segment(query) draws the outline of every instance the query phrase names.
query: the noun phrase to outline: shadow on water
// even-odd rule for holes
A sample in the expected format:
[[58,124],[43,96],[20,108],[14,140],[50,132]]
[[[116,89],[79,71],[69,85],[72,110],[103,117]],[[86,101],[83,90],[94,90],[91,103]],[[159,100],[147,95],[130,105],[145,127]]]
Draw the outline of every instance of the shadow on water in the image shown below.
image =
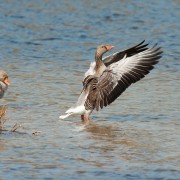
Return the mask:
[[149,163],[149,162],[157,164],[161,161],[164,162],[168,160],[161,157],[162,153],[159,152],[163,149],[166,141],[163,136],[163,133],[155,129],[152,131],[151,126],[155,127],[149,121],[149,125],[146,121],[147,126],[144,126],[144,123],[141,121],[136,121],[135,119],[134,125],[130,126],[128,121],[125,121],[117,123],[117,122],[112,125],[106,125],[109,122],[103,121],[104,124],[98,124],[93,123],[86,125],[83,131],[88,132],[86,137],[90,143],[87,147],[87,144],[81,145],[81,148],[86,148],[91,151],[95,152],[99,151],[101,155],[99,156],[106,158],[110,157],[120,161],[120,162],[126,160],[130,161],[134,163],[139,163],[140,160],[143,163]]
[[[122,128],[120,123],[116,123],[112,125],[110,125],[104,124],[106,125],[92,123],[88,125],[87,125],[85,129],[84,130],[89,133],[88,138],[88,139],[92,139],[96,141],[97,142],[98,140],[98,144],[94,146],[95,148],[97,147],[103,150],[116,150],[117,146],[125,147],[126,146],[128,148],[135,148],[140,147],[140,145],[136,139],[132,138],[131,135],[132,133],[129,134],[128,130]],[[93,148],[93,146],[90,147]],[[105,120],[104,122],[106,123]]]
[[110,125],[103,125],[93,124],[89,124],[91,125],[87,126],[87,132],[89,132],[96,136],[101,137],[105,137],[109,138],[107,137],[111,138],[116,137],[116,129],[115,129]]

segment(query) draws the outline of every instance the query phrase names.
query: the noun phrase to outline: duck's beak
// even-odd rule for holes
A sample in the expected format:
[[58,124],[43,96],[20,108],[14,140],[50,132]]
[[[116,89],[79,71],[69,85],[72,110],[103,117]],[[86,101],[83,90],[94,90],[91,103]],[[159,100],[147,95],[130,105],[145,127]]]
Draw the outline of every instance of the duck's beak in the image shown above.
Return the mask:
[[106,49],[109,50],[110,50],[116,46],[106,46]]
[[8,85],[10,85],[10,82],[8,78],[7,78],[3,81]]

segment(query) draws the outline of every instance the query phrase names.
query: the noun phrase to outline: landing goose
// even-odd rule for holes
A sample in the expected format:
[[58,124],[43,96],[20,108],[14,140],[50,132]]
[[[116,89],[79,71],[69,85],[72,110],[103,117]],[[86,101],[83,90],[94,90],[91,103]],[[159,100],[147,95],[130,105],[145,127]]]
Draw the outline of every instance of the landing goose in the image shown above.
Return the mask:
[[89,70],[85,74],[83,82],[83,89],[78,99],[77,103],[65,112],[67,114],[59,116],[62,119],[66,118],[69,116],[77,114],[81,115],[81,119],[84,120],[84,114],[86,117],[86,121],[89,122],[90,120],[89,116],[95,108],[97,111],[105,106],[105,107],[110,104],[122,94],[131,84],[136,82],[143,78],[147,74],[154,68],[154,65],[158,63],[158,61],[161,57],[162,52],[160,47],[158,47],[156,43],[154,46],[147,48],[148,44],[144,44],[143,45],[144,41],[139,44],[130,48],[110,55],[102,59],[103,54],[112,49],[115,46],[100,45],[97,49],[95,55],[95,62],[91,63]]
[[3,97],[5,92],[10,84],[8,77],[8,75],[5,71],[1,70],[0,71],[0,99]]

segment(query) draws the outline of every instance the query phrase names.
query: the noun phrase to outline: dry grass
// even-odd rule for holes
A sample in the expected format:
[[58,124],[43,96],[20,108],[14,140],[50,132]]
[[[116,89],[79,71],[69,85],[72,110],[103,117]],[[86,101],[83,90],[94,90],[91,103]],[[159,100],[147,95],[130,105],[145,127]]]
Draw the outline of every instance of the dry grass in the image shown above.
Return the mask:
[[1,105],[0,108],[0,132],[4,131],[15,132],[17,132],[15,131],[21,127],[21,125],[17,124],[17,123],[13,126],[11,130],[8,130],[4,129],[4,125],[6,121],[7,120],[5,116],[7,111],[7,106],[3,105]]
[[4,131],[15,132],[16,132],[17,129],[21,127],[22,126],[17,124],[17,123],[13,126],[11,130],[6,130],[4,127],[5,123],[7,119],[6,119],[5,115],[7,111],[7,106],[3,105],[1,105],[0,108],[0,132]]
[[6,121],[5,115],[7,110],[7,107],[3,105],[4,106],[0,106],[0,132],[3,131],[3,128]]
[[[0,105],[0,133],[4,131],[9,132],[14,132],[22,134],[29,134],[25,132],[21,133],[23,132],[20,132],[16,131],[20,128],[24,128],[20,125],[22,124],[15,123],[13,127],[12,126],[11,130],[9,130],[5,129],[4,125],[5,126],[6,119],[7,120],[5,116],[7,111],[7,106],[5,105]],[[36,131],[31,134],[33,135],[39,135],[40,132],[41,134],[41,131]]]

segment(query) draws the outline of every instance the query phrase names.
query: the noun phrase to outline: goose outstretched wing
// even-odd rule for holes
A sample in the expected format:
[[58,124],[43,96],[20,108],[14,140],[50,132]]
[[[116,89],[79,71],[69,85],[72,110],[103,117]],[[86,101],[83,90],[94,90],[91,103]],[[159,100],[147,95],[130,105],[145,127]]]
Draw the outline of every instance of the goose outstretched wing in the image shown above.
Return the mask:
[[97,77],[95,82],[91,81],[89,91],[89,93],[85,102],[85,108],[88,109],[96,108],[96,110],[100,110],[98,109],[108,105],[111,103],[125,91],[131,84],[136,82],[140,80],[154,68],[154,65],[158,63],[158,61],[161,57],[162,52],[160,47],[159,46],[158,48],[156,43],[154,46],[145,50],[134,55],[129,57],[125,54],[123,58],[119,61],[113,63],[106,68],[106,69],[98,79]]

